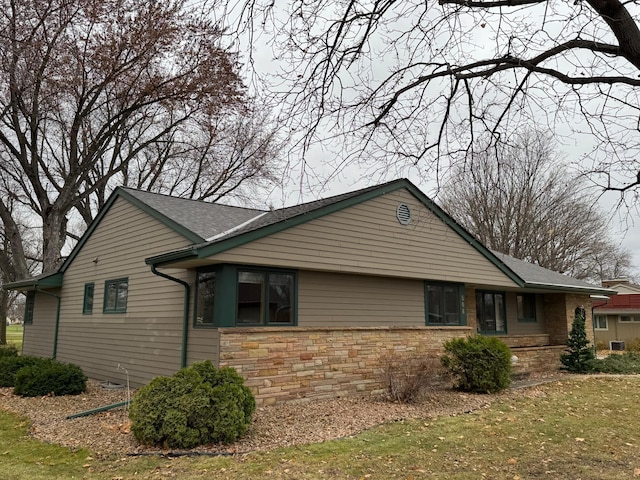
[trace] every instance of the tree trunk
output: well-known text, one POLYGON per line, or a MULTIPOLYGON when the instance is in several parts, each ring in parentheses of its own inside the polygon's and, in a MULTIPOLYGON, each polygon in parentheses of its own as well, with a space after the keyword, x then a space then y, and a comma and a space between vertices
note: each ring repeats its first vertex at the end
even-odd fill
POLYGON ((59 264, 61 257, 61 252, 66 240, 67 217, 56 209, 51 209, 46 214, 43 220, 43 262, 42 273, 48 273, 53 272, 59 264))
POLYGON ((6 323, 8 308, 8 304, 9 296, 7 291, 1 288, 0 289, 0 323, 1 321, 0 330, 0 345, 7 345, 7 321, 6 323))

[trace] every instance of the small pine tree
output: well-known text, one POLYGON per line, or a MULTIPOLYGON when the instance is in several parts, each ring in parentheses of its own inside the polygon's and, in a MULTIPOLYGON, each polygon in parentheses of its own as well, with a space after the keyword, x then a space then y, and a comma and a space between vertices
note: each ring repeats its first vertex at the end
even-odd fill
POLYGON ((593 369, 592 362, 595 358, 593 350, 589 345, 590 341, 587 339, 586 328, 586 314, 584 308, 578 307, 575 311, 574 319, 567 343, 568 348, 565 354, 561 354, 561 362, 563 365, 562 369, 575 373, 587 373, 593 369))

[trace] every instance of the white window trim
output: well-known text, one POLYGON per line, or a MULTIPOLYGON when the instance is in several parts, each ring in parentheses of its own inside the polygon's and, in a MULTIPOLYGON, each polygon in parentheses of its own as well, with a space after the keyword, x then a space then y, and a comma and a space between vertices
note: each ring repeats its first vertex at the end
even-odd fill
POLYGON ((595 314, 595 317, 604 317, 605 319, 605 328, 602 328, 598 327, 598 323, 594 317, 594 329, 600 331, 608 331, 608 326, 609 324, 607 315, 599 314, 595 314))

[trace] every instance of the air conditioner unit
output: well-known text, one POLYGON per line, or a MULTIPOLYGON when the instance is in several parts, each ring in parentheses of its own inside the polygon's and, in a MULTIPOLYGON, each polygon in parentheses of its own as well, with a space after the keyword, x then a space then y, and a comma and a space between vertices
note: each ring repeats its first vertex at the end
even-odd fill
POLYGON ((625 342, 623 341, 610 341, 610 350, 615 351, 621 351, 625 350, 625 342))

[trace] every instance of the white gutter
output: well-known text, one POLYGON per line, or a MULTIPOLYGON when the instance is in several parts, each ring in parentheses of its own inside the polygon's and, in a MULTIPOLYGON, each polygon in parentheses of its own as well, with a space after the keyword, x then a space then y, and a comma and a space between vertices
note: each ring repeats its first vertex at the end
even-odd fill
POLYGON ((593 291, 594 290, 603 292, 607 292, 613 295, 617 293, 613 290, 607 289, 600 287, 587 285, 581 286, 562 284, 535 282, 525 281, 525 286, 544 287, 552 287, 568 289, 577 290, 589 290, 593 291))
POLYGON ((221 238, 241 229, 242 228, 258 219, 270 212, 266 211, 246 221, 227 230, 206 239, 207 242, 210 242, 219 238, 221 238))

